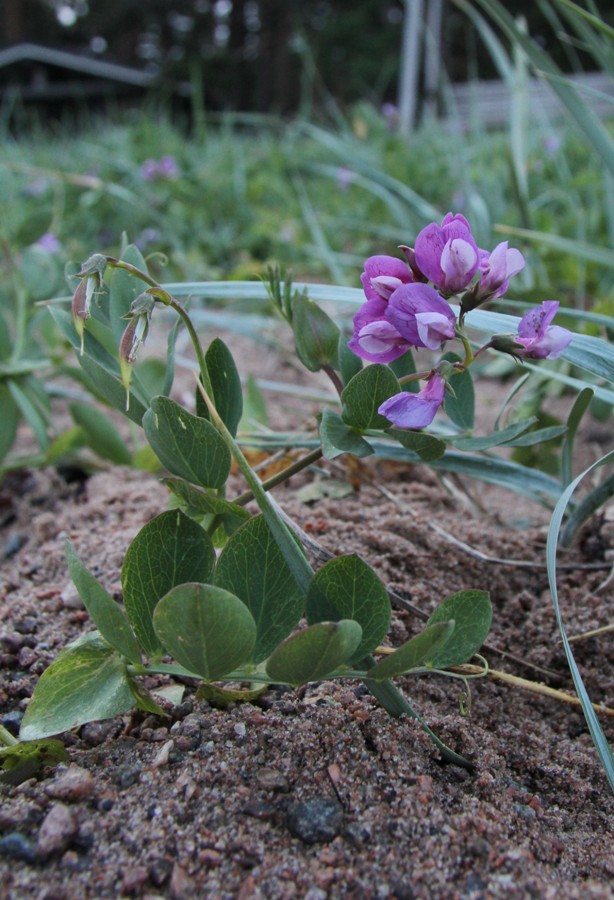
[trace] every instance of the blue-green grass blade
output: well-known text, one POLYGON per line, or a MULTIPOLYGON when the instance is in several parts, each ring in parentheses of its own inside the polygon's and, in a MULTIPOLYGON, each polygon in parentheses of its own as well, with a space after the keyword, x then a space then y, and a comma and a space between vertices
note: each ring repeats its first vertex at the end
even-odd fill
POLYGON ((549 584, 556 618, 562 638, 565 652, 577 693, 580 700, 586 721, 598 754, 611 787, 614 792, 614 757, 597 717, 574 657, 566 632, 559 604, 556 575, 556 563, 557 545, 562 521, 567 507, 576 488, 584 478, 597 467, 614 462, 614 450, 580 474, 562 493, 552 515, 547 537, 546 556, 549 584))

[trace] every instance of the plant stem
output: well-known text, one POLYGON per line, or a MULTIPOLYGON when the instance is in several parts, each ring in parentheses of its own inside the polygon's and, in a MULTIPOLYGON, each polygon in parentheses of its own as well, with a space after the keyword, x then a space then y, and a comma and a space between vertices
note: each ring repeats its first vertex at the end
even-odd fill
POLYGON ((10 747, 15 745, 19 743, 18 739, 13 736, 4 726, 0 725, 0 746, 10 747))
MULTIPOLYGON (((392 717, 399 718, 405 714, 417 720, 423 729, 439 750, 445 762, 462 767, 473 772, 474 766, 469 760, 452 750, 435 734, 418 713, 414 710, 401 693, 391 681, 378 682, 365 678, 363 682, 370 692, 381 704, 392 717)), ((376 663, 372 657, 368 657, 360 663, 370 667, 376 663)))
MULTIPOLYGON (((296 461, 265 481, 261 482, 263 490, 269 491, 279 484, 321 459, 323 454, 320 446, 300 459, 296 461)), ((237 505, 243 506, 255 498, 253 493, 250 489, 236 497, 232 502, 237 505)))
POLYGON ((201 379, 208 393, 212 395, 212 388, 204 353, 195 328, 189 315, 183 304, 171 295, 167 291, 145 272, 130 264, 112 257, 107 257, 107 263, 113 267, 123 269, 133 276, 140 279, 155 290, 151 293, 154 297, 173 309, 180 316, 186 327, 197 357, 201 379))

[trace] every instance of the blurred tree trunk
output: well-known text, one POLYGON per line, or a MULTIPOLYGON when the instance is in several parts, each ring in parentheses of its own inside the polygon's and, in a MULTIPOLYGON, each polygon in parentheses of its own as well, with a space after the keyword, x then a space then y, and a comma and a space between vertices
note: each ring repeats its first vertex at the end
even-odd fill
POLYGON ((296 106, 295 80, 291 76, 292 61, 291 38, 295 24, 295 18, 298 8, 297 0, 266 0, 260 3, 261 39, 258 66, 256 107, 261 111, 287 112, 296 106))
POLYGON ((2 7, 2 33, 0 37, 1 44, 13 44, 24 40, 22 10, 23 12, 23 0, 3 0, 2 7))

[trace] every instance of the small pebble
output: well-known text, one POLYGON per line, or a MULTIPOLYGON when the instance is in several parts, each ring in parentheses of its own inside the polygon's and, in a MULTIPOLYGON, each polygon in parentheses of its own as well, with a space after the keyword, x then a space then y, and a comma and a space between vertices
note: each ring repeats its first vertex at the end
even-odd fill
POLYGON ((277 770, 273 768, 260 768, 256 774, 256 780, 260 788, 267 790, 276 791, 285 793, 289 793, 290 787, 289 782, 285 776, 277 770))
POLYGON ((124 765, 119 768, 115 774, 115 780, 118 786, 123 789, 131 786, 139 782, 141 772, 140 767, 136 766, 124 765))
POLYGON ((13 735, 17 737, 19 730, 24 713, 17 710, 11 710, 3 715, 0 720, 0 723, 13 735))
POLYGON ((2 554, 7 560, 17 554, 27 541, 26 535, 21 533, 17 533, 10 536, 3 546, 2 554))
POLYGON ((69 802, 74 802, 87 799, 93 795, 95 787, 94 780, 90 772, 76 765, 72 765, 62 773, 57 776, 46 788, 46 793, 52 798, 69 802))
POLYGON ((122 883, 122 895, 131 895, 140 893, 141 889, 148 879, 149 873, 147 869, 143 866, 134 866, 124 877, 122 883))
POLYGON ((167 764, 168 765, 170 753, 174 745, 174 741, 171 739, 166 742, 160 749, 154 758, 151 764, 152 768, 158 768, 167 764))
POLYGON ((47 857, 53 854, 64 852, 76 834, 78 826, 72 813, 68 807, 61 803, 55 803, 45 817, 39 830, 37 842, 37 851, 40 856, 47 857))
POLYGON ((17 832, 12 832, 0 838, 0 855, 11 859, 33 864, 38 860, 36 848, 32 841, 23 835, 17 832))
POLYGON ((337 801, 327 798, 321 798, 292 804, 287 810, 287 826, 292 835, 307 843, 328 842, 334 839, 341 831, 344 818, 343 809, 337 801))
POLYGON ((183 867, 175 863, 172 871, 170 883, 170 895, 173 900, 189 900, 196 895, 194 882, 188 875, 183 867))
POLYGON ((113 722, 94 722, 84 726, 81 732, 81 736, 84 741, 91 746, 98 746, 102 744, 116 727, 113 722))
POLYGON ((75 586, 70 582, 62 591, 60 595, 60 602, 62 607, 70 609, 84 609, 84 604, 75 586))

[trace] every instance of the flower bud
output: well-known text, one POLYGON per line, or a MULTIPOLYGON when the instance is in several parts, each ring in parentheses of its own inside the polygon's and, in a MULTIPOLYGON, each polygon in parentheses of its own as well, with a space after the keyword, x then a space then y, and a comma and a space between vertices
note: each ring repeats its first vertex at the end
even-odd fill
POLYGON ((84 349, 84 339, 85 321, 91 317, 91 299, 94 293, 96 285, 95 277, 90 276, 80 277, 79 283, 73 296, 72 305, 72 313, 74 325, 81 342, 81 355, 83 355, 84 349))
POLYGON ((149 330, 151 317, 155 304, 155 298, 146 292, 134 300, 128 313, 123 318, 130 320, 120 340, 119 353, 119 359, 121 379, 126 391, 126 409, 129 409, 129 388, 133 370, 139 348, 145 341, 149 330))
POLYGON ((500 352, 507 353, 519 361, 522 357, 522 352, 523 348, 522 344, 518 342, 517 335, 509 334, 499 334, 493 336, 488 343, 489 347, 500 352))

